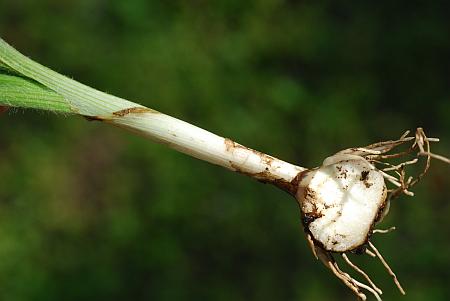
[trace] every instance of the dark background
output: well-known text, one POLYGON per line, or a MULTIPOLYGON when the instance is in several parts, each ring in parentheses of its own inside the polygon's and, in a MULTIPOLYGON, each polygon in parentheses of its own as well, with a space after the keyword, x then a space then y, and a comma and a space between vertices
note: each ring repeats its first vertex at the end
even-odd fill
MULTIPOLYGON (((57 0, 35 1, 1 0, 0 5, 0 35, 19 50, 47 66, 101 90, 133 100, 301 166, 313 167, 340 149, 398 137, 405 130, 423 126, 429 135, 443 139, 434 152, 450 154, 450 9, 437 1, 346 1, 340 5, 330 1, 155 1, 57 0)), ((354 300, 354 296, 311 255, 301 229, 298 207, 293 199, 275 188, 194 159, 106 125, 46 112, 15 110, 0 117, 0 300, 354 300)), ((355 258, 384 290, 385 300, 450 300, 450 236, 449 167, 435 161, 429 174, 417 188, 415 198, 403 197, 395 201, 382 227, 397 225, 398 231, 373 239, 398 275, 407 291, 407 297, 401 297, 379 262, 368 257, 355 258)))

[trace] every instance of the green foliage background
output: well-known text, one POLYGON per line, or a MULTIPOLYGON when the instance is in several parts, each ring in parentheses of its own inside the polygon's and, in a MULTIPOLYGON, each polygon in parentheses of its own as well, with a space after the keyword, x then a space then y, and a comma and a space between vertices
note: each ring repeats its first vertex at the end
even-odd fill
MULTIPOLYGON (((1 0, 0 5, 0 35, 19 50, 47 66, 101 90, 136 101, 307 168, 319 165, 324 157, 344 148, 397 137, 405 130, 423 126, 431 136, 438 136, 444 141, 434 149, 437 153, 450 154, 450 27, 449 8, 439 1, 348 2, 337 4, 333 1, 239 1, 235 0, 195 1, 1 0)), ((0 300, 355 300, 349 291, 312 257, 303 236, 296 201, 277 189, 172 151, 107 125, 44 112, 16 110, 0 117, 0 300)), ((355 258, 384 289, 386 300, 450 300, 450 214, 448 166, 435 162, 429 176, 415 189, 416 197, 396 200, 383 226, 397 225, 399 231, 373 239, 398 274, 409 295, 401 298, 382 266, 371 258, 355 258)))

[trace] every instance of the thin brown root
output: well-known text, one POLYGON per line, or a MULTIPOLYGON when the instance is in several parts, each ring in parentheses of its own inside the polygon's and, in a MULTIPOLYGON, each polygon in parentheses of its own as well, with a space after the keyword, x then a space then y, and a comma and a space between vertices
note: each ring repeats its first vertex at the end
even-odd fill
POLYGON ((372 287, 367 286, 367 285, 360 282, 356 280, 353 280, 357 286, 358 286, 365 289, 374 295, 377 300, 378 301, 382 301, 382 300, 379 295, 372 287))
POLYGON ((357 297, 361 300, 367 300, 366 295, 359 288, 365 289, 369 292, 373 294, 377 301, 381 301, 380 294, 381 296, 382 292, 373 282, 366 273, 350 261, 344 252, 342 255, 345 261, 354 269, 362 275, 369 282, 371 286, 365 284, 360 282, 353 278, 347 273, 342 271, 333 257, 330 253, 320 248, 314 248, 317 252, 319 259, 323 262, 326 267, 330 269, 335 276, 343 282, 346 286, 352 290, 357 297))
POLYGON ((308 233, 307 232, 306 236, 308 243, 309 246, 313 254, 316 259, 319 259, 316 252, 316 248, 310 234, 308 233))
POLYGON ((446 157, 432 153, 430 149, 430 142, 439 142, 438 138, 428 138, 422 128, 417 128, 414 136, 408 136, 410 131, 406 131, 398 140, 385 141, 376 143, 363 147, 350 148, 337 153, 340 154, 348 154, 360 156, 364 158, 375 167, 380 166, 379 170, 387 181, 396 187, 393 189, 389 189, 389 199, 395 198, 403 194, 410 196, 414 195, 410 188, 417 184, 427 172, 430 166, 431 158, 450 164, 450 159, 446 157), (418 164, 420 156, 426 158, 424 166, 422 170, 417 176, 413 177, 407 175, 405 169, 411 165, 418 164), (387 160, 394 159, 406 159, 401 164, 394 164, 387 162, 387 160), (409 143, 409 147, 405 150, 394 151, 395 148, 409 143))
POLYGON ((446 163, 450 164, 450 159, 447 158, 443 156, 427 152, 419 152, 418 155, 420 156, 424 156, 428 157, 428 156, 442 161, 446 163))
POLYGON ((370 154, 377 155, 381 154, 381 151, 369 149, 370 148, 358 147, 360 148, 355 148, 352 150, 360 152, 367 154, 370 154))
POLYGON ((357 297, 361 300, 365 301, 367 298, 365 294, 360 291, 358 285, 354 281, 348 274, 341 271, 337 265, 334 259, 330 253, 325 251, 320 248, 317 248, 317 254, 319 258, 325 266, 331 270, 333 274, 345 284, 348 288, 352 290, 357 297))
POLYGON ((401 293, 401 294, 405 295, 406 294, 400 283, 397 278, 397 277, 385 260, 383 257, 374 245, 369 241, 368 243, 376 255, 380 260, 388 272, 393 278, 394 282, 398 288, 401 293))
POLYGON ((393 184, 398 187, 402 187, 402 184, 397 180, 398 179, 382 171, 380 171, 385 179, 392 183, 393 184))
POLYGON ((365 253, 374 258, 376 257, 376 254, 375 254, 368 249, 367 248, 365 252, 367 252, 365 253))
POLYGON ((375 229, 371 232, 374 233, 381 233, 383 234, 391 232, 395 230, 397 228, 395 227, 391 227, 387 229, 375 229))
POLYGON ((401 169, 405 166, 414 164, 418 162, 418 158, 415 158, 415 159, 408 161, 402 163, 397 165, 392 165, 391 167, 385 168, 384 167, 383 171, 392 171, 401 169))
POLYGON ((328 262, 328 266, 335 275, 337 277, 348 287, 356 294, 358 298, 365 301, 367 298, 365 294, 360 291, 354 280, 348 274, 341 271, 338 266, 337 263, 333 262, 334 263, 328 262))
POLYGON ((411 141, 415 139, 414 137, 407 137, 403 135, 397 140, 393 140, 380 142, 369 145, 365 147, 362 148, 365 149, 369 149, 379 151, 382 153, 385 153, 390 151, 396 147, 403 144, 403 143, 411 141))
POLYGON ((433 138, 427 137, 428 141, 431 142, 438 142, 441 140, 438 138, 433 138))
POLYGON ((369 283, 371 286, 376 292, 377 293, 381 295, 382 294, 382 290, 376 286, 369 276, 360 268, 352 262, 350 260, 346 254, 342 252, 342 256, 347 263, 349 265, 356 271, 362 275, 369 283))
MULTIPOLYGON (((391 155, 389 158, 400 157, 411 153, 414 149, 419 148, 419 154, 414 158, 397 165, 393 165, 388 163, 382 165, 388 165, 389 167, 382 169, 383 176, 390 182, 395 185, 397 189, 392 190, 390 194, 390 199, 394 198, 402 194, 413 196, 413 192, 409 191, 410 188, 420 181, 429 169, 431 156, 430 147, 430 139, 427 138, 422 128, 417 128, 413 145, 405 152, 391 155), (416 164, 420 153, 428 154, 426 157, 426 162, 424 168, 420 174, 414 178, 406 176, 405 167, 408 165, 416 164), (390 171, 394 172, 397 176, 397 178, 386 173, 390 171)), ((377 161, 378 163, 380 159, 387 159, 388 157, 384 156, 380 156, 377 161)), ((433 137, 432 142, 437 141, 433 137)))
POLYGON ((367 290, 374 295, 377 300, 377 301, 381 301, 381 299, 377 292, 370 287, 360 282, 353 278, 347 273, 343 272, 339 267, 337 263, 338 262, 334 262, 334 266, 337 271, 338 272, 345 277, 354 285, 357 287, 363 288, 367 290))
POLYGON ((411 130, 406 130, 402 135, 400 138, 400 140, 401 140, 405 138, 409 135, 410 131, 411 130))

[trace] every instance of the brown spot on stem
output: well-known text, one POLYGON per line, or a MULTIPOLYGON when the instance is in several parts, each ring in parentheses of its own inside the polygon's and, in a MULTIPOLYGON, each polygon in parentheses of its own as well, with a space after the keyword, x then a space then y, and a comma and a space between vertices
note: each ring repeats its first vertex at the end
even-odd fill
POLYGON ((290 182, 280 178, 276 177, 271 171, 277 168, 272 165, 277 160, 273 157, 263 153, 244 146, 240 144, 235 142, 228 138, 224 138, 224 143, 226 152, 233 153, 238 150, 242 150, 246 152, 250 152, 254 154, 259 157, 261 161, 264 165, 263 171, 257 172, 250 172, 246 171, 243 167, 230 161, 230 165, 233 170, 237 172, 254 178, 263 183, 270 183, 291 194, 294 196, 298 188, 298 178, 296 177, 290 182))
POLYGON ((229 152, 233 152, 235 148, 237 143, 236 143, 230 139, 229 138, 225 138, 224 143, 225 143, 226 151, 229 152))
POLYGON ((272 163, 274 162, 275 158, 266 154, 244 146, 240 144, 235 142, 228 138, 225 138, 224 141, 226 151, 232 153, 235 151, 240 149, 243 150, 251 152, 258 156, 263 163, 270 169, 272 163))
POLYGON ((149 108, 143 107, 131 107, 133 108, 129 108, 114 112, 112 114, 117 117, 122 117, 132 113, 138 114, 143 113, 160 113, 157 111, 153 110, 149 108))
MULTIPOLYGON (((291 183, 283 179, 277 177, 268 171, 268 168, 260 172, 256 172, 254 173, 245 171, 236 164, 230 161, 231 168, 236 172, 249 176, 253 178, 254 178, 260 182, 265 184, 269 183, 274 185, 285 191, 286 191, 292 194, 295 194, 294 190, 291 183)), ((298 188, 295 188, 295 192, 296 190, 298 188)))
MULTIPOLYGON (((138 114, 141 113, 158 113, 160 112, 144 107, 133 107, 114 112, 111 114, 115 117, 122 117, 132 113, 138 114)), ((95 116, 83 115, 83 117, 89 121, 111 121, 111 117, 107 116, 95 116)))

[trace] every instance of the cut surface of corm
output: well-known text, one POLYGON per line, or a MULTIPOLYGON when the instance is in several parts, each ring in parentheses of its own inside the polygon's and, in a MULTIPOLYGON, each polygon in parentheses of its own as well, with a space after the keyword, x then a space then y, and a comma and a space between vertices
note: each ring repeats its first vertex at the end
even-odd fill
POLYGON ((297 196, 303 216, 303 222, 307 232, 311 233, 312 237, 324 250, 332 252, 343 252, 355 250, 365 244, 379 213, 385 207, 387 191, 382 174, 363 158, 359 157, 359 159, 353 158, 326 165, 311 171, 302 179, 297 196))

